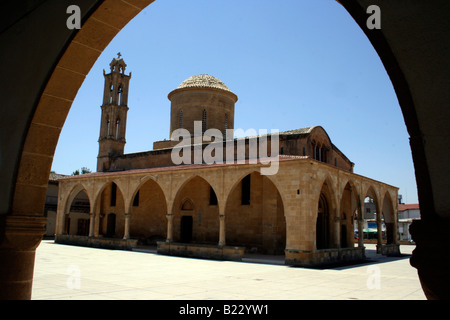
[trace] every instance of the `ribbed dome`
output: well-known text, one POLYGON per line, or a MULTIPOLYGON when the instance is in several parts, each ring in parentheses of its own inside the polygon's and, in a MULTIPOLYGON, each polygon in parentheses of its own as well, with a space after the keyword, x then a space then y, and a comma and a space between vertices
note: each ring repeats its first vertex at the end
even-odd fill
POLYGON ((178 89, 192 87, 198 87, 215 88, 225 90, 231 92, 231 91, 222 81, 217 78, 210 75, 204 74, 199 74, 201 75, 196 75, 189 78, 182 82, 178 87, 178 89))

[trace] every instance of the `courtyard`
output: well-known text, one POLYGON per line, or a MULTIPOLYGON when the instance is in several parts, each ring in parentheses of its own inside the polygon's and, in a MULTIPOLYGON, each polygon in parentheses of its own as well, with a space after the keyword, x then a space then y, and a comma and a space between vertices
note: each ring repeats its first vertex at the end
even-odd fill
POLYGON ((36 254, 32 299, 37 300, 425 300, 416 269, 410 266, 409 259, 415 246, 403 244, 400 248, 403 255, 399 257, 389 257, 375 254, 375 244, 366 244, 367 262, 333 268, 319 269, 292 267, 283 264, 283 256, 246 256, 242 262, 219 261, 176 257, 159 255, 150 250, 128 251, 97 249, 57 244, 52 240, 43 240, 37 249, 36 254))

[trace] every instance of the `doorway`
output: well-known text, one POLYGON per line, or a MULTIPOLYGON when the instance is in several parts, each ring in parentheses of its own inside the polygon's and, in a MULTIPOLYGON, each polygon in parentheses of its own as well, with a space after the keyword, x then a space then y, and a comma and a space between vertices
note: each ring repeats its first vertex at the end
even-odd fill
POLYGON ((112 213, 113 214, 109 214, 107 218, 107 225, 106 236, 108 237, 112 237, 115 235, 116 223, 116 215, 112 213))
POLYGON ((192 227, 193 229, 193 217, 191 216, 183 216, 181 217, 180 234, 180 242, 185 243, 190 243, 192 240, 192 236, 193 232, 192 227))

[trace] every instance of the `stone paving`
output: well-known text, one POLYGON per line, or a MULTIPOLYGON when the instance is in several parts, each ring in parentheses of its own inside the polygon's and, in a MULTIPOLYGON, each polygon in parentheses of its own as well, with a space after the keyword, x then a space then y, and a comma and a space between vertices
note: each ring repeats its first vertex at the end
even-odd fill
POLYGON ((410 266, 409 258, 414 246, 401 246, 402 257, 385 257, 374 253, 375 245, 366 244, 366 252, 369 259, 367 263, 328 269, 310 269, 280 265, 280 257, 264 257, 266 263, 257 263, 261 257, 248 258, 245 262, 216 261, 165 256, 149 252, 126 251, 98 249, 56 244, 51 240, 44 240, 37 249, 32 296, 34 300, 207 300, 347 300, 351 299, 376 300, 425 300, 417 274, 417 270, 410 266))

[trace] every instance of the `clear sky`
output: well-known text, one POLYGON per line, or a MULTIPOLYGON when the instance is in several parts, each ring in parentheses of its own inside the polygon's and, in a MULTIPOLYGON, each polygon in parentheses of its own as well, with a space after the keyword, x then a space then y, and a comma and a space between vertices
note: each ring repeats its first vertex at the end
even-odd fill
POLYGON ((69 174, 84 166, 95 172, 104 82, 103 69, 109 72, 109 64, 119 51, 127 64, 127 73, 132 72, 130 84, 125 152, 130 153, 151 150, 154 141, 168 139, 170 135, 170 102, 166 95, 189 77, 198 74, 210 74, 222 80, 239 98, 235 108, 235 128, 250 129, 277 129, 281 131, 318 125, 325 129, 333 142, 355 165, 354 172, 398 187, 405 203, 418 203, 417 191, 408 133, 392 84, 377 54, 365 35, 342 6, 334 0, 156 0, 129 23, 113 40, 96 62, 79 91, 64 125, 55 154, 52 170, 62 174, 69 174))

